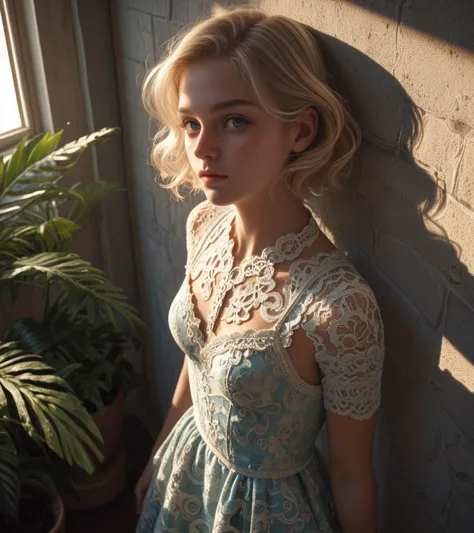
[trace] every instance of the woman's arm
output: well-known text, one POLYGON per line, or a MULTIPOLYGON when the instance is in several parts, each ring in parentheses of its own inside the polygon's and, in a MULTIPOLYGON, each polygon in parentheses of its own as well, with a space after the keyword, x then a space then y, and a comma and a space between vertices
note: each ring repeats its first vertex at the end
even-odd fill
POLYGON ((182 368, 175 390, 172 400, 171 406, 166 419, 152 450, 150 461, 151 461, 161 445, 167 437, 175 425, 181 417, 188 409, 192 405, 192 401, 189 380, 187 356, 185 356, 182 368))
POLYGON ((384 332, 380 311, 374 295, 362 278, 351 267, 332 274, 326 293, 317 292, 318 305, 308 307, 313 310, 304 327, 314 346, 314 357, 320 369, 326 420, 329 455, 329 466, 334 502, 343 533, 377 533, 377 489, 373 464, 373 455, 376 414, 381 400, 381 384, 384 355, 384 332))
POLYGON ((170 409, 162 429, 154 445, 149 460, 135 486, 136 510, 139 515, 142 511, 142 507, 146 492, 151 482, 154 469, 153 459, 160 446, 169 434, 177 422, 188 408, 192 405, 189 382, 187 356, 184 361, 175 391, 170 409))
POLYGON ((329 451, 329 466, 332 488, 336 509, 343 533, 377 533, 377 488, 373 465, 373 446, 376 418, 374 414, 370 419, 360 421, 347 416, 342 416, 327 410, 326 422, 329 451))

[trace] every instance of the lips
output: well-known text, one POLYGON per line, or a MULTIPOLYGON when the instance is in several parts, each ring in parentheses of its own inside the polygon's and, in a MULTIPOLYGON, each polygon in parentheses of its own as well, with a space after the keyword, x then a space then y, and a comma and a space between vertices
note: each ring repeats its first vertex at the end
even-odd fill
POLYGON ((227 177, 226 175, 215 173, 208 171, 199 171, 199 177, 202 178, 223 178, 227 177))
POLYGON ((225 176, 204 176, 200 179, 202 179, 203 183, 209 186, 209 185, 219 183, 226 180, 228 178, 225 176))

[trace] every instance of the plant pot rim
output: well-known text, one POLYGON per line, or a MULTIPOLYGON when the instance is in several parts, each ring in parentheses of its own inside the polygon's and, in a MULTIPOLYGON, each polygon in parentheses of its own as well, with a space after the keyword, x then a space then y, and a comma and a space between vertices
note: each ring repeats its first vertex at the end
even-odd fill
POLYGON ((65 514, 64 505, 62 499, 57 491, 52 492, 39 480, 35 478, 27 477, 21 480, 22 485, 30 486, 34 486, 41 489, 50 496, 54 522, 53 528, 48 533, 57 533, 64 530, 62 529, 65 518, 65 514), (53 508, 54 504, 57 504, 57 509, 53 508))

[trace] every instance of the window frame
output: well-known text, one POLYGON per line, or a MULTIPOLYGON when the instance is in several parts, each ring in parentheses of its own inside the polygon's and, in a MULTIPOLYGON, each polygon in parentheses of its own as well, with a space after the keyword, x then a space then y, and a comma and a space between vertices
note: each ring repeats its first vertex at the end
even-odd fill
POLYGON ((41 115, 40 102, 33 64, 33 59, 30 46, 35 40, 31 38, 26 18, 26 11, 27 7, 24 2, 12 0, 0 0, 0 12, 3 19, 7 48, 13 72, 13 78, 21 119, 24 126, 0 134, 0 154, 8 154, 25 135, 31 136, 41 131, 41 115))

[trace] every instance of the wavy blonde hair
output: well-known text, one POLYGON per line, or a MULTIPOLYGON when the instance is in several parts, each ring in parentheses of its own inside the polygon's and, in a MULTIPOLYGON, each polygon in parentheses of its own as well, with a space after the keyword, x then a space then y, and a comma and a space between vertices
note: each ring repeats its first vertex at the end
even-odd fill
POLYGON ((176 122, 179 94, 179 83, 182 72, 189 65, 206 59, 227 58, 253 89, 259 105, 269 114, 285 122, 292 122, 306 109, 314 107, 319 115, 318 132, 314 141, 306 150, 290 158, 283 170, 282 177, 293 192, 303 200, 319 197, 329 186, 338 186, 343 178, 349 174, 353 157, 360 143, 360 129, 348 110, 342 97, 329 87, 325 68, 319 47, 310 28, 285 16, 271 16, 255 6, 216 8, 211 17, 198 21, 170 40, 163 58, 146 75, 143 87, 143 104, 147 112, 158 121, 159 128, 152 141, 151 164, 160 172, 162 187, 170 189, 176 198, 181 199, 180 187, 202 191, 201 183, 193 173, 184 148, 184 131, 176 122))

